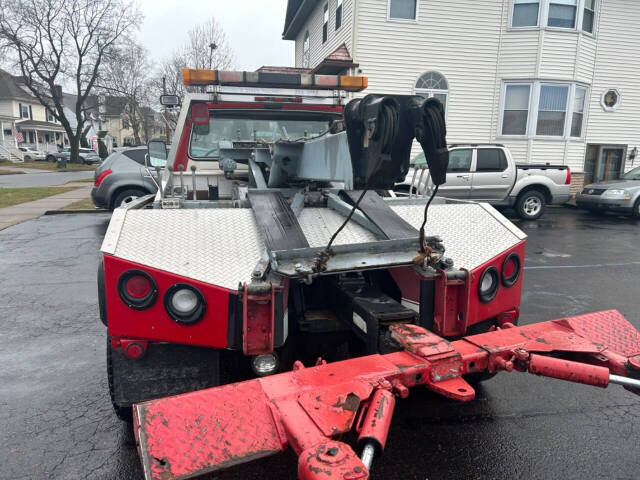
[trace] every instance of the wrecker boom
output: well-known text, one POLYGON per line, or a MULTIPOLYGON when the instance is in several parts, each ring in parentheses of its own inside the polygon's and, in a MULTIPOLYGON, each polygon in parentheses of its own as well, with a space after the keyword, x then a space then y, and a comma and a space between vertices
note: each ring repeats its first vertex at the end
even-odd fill
POLYGON ((605 388, 611 383, 619 384, 640 395, 640 335, 619 312, 612 310, 517 327, 506 328, 450 342, 415 325, 398 325, 391 327, 393 337, 403 349, 395 353, 368 356, 306 368, 299 364, 291 372, 142 403, 134 407, 135 432, 146 479, 190 478, 280 452, 289 446, 298 454, 298 477, 302 480, 340 479, 359 480, 368 478, 372 459, 384 450, 396 396, 406 397, 411 387, 424 386, 444 396, 461 401, 474 399, 475 391, 464 379, 465 374, 480 372, 519 371, 605 388), (355 426, 360 436, 356 450, 337 439, 355 426))

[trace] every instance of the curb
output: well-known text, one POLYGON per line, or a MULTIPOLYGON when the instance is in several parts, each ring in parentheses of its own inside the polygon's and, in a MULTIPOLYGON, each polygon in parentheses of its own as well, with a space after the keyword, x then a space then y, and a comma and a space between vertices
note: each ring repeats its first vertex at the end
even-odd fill
POLYGON ((109 210, 103 209, 83 209, 81 210, 51 210, 45 211, 44 216, 53 215, 78 214, 91 214, 106 213, 110 213, 109 210))

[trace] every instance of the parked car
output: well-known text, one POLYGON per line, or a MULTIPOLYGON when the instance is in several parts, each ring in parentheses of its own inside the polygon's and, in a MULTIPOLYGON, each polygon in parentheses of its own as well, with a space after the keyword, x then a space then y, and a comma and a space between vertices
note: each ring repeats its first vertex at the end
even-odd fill
POLYGON ((34 150, 30 148, 26 147, 17 147, 22 152, 24 160, 29 161, 41 161, 46 159, 46 154, 40 151, 34 150))
MULTIPOLYGON (((148 147, 135 147, 115 152, 105 159, 94 173, 94 186, 91 193, 92 201, 96 207, 112 210, 117 207, 125 205, 138 198, 156 192, 157 188, 149 172, 145 167, 145 157, 148 147)), ((155 176, 155 170, 150 172, 155 176)))
POLYGON ((578 207, 593 212, 597 211, 604 212, 609 211, 630 214, 636 218, 640 218, 640 167, 636 167, 625 174, 619 179, 598 182, 585 186, 581 192, 576 197, 576 203, 578 207))
MULTIPOLYGON (((438 195, 450 198, 486 202, 496 206, 506 206, 513 207, 520 218, 530 220, 538 219, 544 212, 547 204, 561 204, 570 200, 570 188, 571 174, 569 168, 563 165, 537 164, 516 165, 508 148, 498 144, 478 145, 450 145, 450 157, 446 183, 439 187, 438 195)), ((412 159, 412 167, 403 183, 396 185, 396 193, 407 194, 410 190, 421 195, 427 195, 432 186, 427 170, 423 173, 421 168, 426 167, 425 156, 421 154, 412 159)))
MULTIPOLYGON (((86 148, 79 148, 79 159, 81 163, 88 165, 92 164, 99 163, 101 160, 99 156, 94 150, 86 148)), ((71 153, 70 148, 65 148, 58 152, 49 152, 46 157, 47 161, 52 162, 56 162, 60 159, 70 160, 71 153)))

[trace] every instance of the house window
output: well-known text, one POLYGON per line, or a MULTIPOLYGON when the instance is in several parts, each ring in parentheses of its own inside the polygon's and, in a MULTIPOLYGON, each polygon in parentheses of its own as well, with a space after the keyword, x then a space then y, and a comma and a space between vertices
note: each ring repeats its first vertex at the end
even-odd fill
POLYGON ((390 19, 417 20, 417 0, 389 0, 389 11, 388 15, 390 19))
POLYGON ((326 42, 328 38, 328 32, 329 16, 328 3, 324 4, 323 17, 322 39, 322 43, 326 42))
POLYGON ((342 23, 343 5, 343 0, 337 0, 336 2, 335 19, 335 30, 337 30, 341 27, 342 23))
POLYGON ((309 32, 306 30, 305 34, 302 47, 302 68, 310 68, 310 41, 309 32))
POLYGON ((539 11, 539 0, 514 0, 512 19, 512 27, 523 27, 536 26, 538 25, 539 11))
POLYGON ((504 136, 515 135, 532 137, 557 137, 565 139, 582 137, 585 112, 587 101, 587 87, 568 83, 562 83, 552 84, 535 81, 533 82, 509 82, 505 84, 500 126, 500 134, 504 136))
POLYGON ((531 85, 507 85, 505 91, 504 112, 503 116, 502 135, 525 135, 527 131, 530 95, 531 85))
POLYGON ((584 0, 583 20, 582 25, 582 30, 589 33, 594 33, 595 13, 595 6, 596 0, 584 0))
POLYGON ((20 114, 21 118, 30 118, 29 111, 29 106, 20 104, 20 114))
POLYGON ((52 113, 47 110, 46 113, 47 121, 53 123, 55 122, 55 119, 52 113))
POLYGON ((448 98, 448 84, 444 76, 439 73, 434 71, 430 71, 422 75, 417 81, 415 85, 414 92, 415 94, 420 95, 426 98, 436 98, 442 103, 446 113, 448 98))
POLYGON ((540 136, 563 136, 566 115, 569 86, 547 85, 542 85, 540 89, 536 134, 540 136))
POLYGON ((547 25, 550 27, 556 27, 573 29, 575 26, 578 0, 551 0, 549 4, 548 17, 547 25))
POLYGON ((586 95, 586 88, 582 87, 576 87, 574 97, 573 113, 572 117, 571 132, 570 137, 582 137, 582 130, 584 114, 584 110, 586 95))

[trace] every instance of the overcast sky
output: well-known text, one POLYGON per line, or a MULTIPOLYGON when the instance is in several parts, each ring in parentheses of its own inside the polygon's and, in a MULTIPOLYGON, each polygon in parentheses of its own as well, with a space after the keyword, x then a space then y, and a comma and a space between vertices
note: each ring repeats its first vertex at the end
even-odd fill
POLYGON ((140 33, 140 40, 151 53, 154 60, 158 61, 172 52, 174 48, 186 41, 186 32, 198 23, 203 23, 213 15, 224 29, 236 56, 236 68, 242 70, 254 70, 263 65, 294 66, 294 42, 281 40, 287 0, 140 0, 140 5, 145 17, 140 33))

